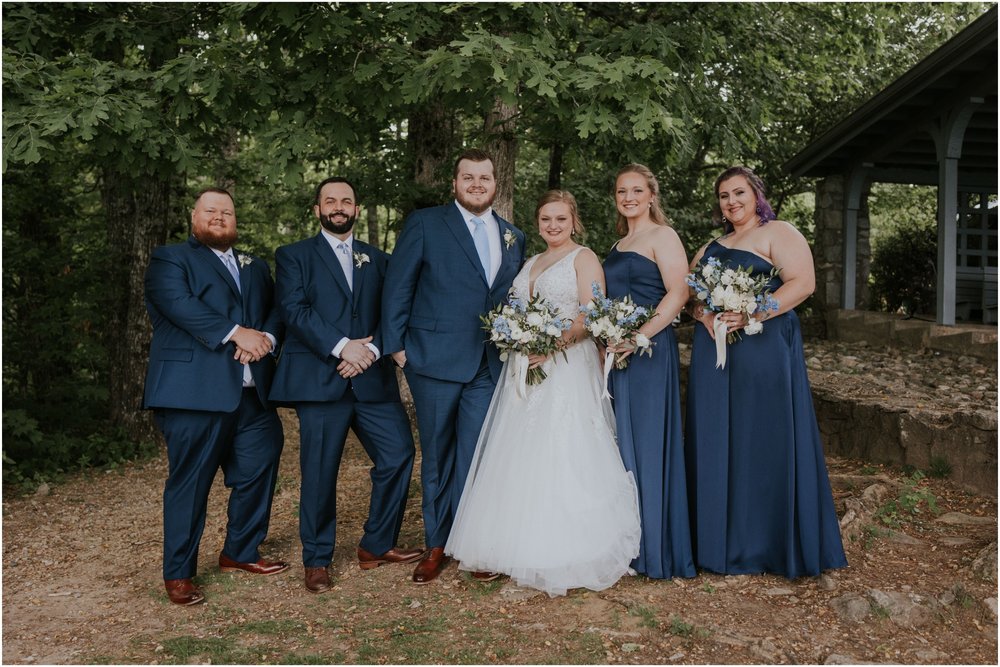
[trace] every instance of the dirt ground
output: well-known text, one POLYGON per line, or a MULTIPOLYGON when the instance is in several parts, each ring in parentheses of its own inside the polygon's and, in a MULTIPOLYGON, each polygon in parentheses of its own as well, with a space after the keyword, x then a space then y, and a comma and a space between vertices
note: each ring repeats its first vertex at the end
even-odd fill
MULTIPOLYGON (((89 472, 29 497, 3 496, 3 662, 9 664, 79 663, 236 664, 623 663, 627 664, 784 663, 997 664, 996 499, 967 494, 948 480, 831 457, 828 462, 850 567, 817 577, 790 581, 774 576, 722 576, 704 573, 691 580, 660 581, 628 576, 603 593, 578 590, 554 600, 504 580, 482 585, 450 565, 438 581, 423 587, 409 582, 412 566, 386 566, 364 573, 353 556, 367 509, 369 463, 359 444, 352 440, 345 455, 338 492, 339 524, 332 593, 316 596, 303 589, 297 528, 298 484, 297 426, 292 412, 283 412, 286 442, 265 557, 289 559, 294 567, 274 578, 220 573, 215 563, 223 540, 226 490, 217 479, 201 551, 198 578, 208 602, 185 609, 167 603, 161 580, 161 493, 166 471, 165 457, 105 472, 89 472)), ((400 544, 411 547, 422 543, 419 476, 414 479, 400 544)))

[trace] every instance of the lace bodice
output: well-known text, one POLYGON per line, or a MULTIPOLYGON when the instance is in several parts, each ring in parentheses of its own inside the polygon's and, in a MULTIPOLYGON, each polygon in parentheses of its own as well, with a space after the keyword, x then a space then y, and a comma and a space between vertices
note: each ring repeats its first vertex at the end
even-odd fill
MULTIPOLYGON (((583 250, 582 246, 569 253, 542 272, 535 280, 534 293, 543 297, 558 310, 560 317, 571 320, 575 319, 579 313, 580 306, 576 273, 574 263, 575 258, 579 252, 583 250)), ((526 300, 530 299, 529 286, 531 269, 541 255, 535 255, 528 260, 513 282, 512 291, 517 297, 526 300)))

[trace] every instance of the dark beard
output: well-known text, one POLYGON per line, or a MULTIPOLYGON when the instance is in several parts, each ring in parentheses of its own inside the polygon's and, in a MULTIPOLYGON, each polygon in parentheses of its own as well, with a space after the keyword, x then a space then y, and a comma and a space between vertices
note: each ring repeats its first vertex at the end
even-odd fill
POLYGON ((321 214, 319 217, 322 227, 333 234, 344 234, 350 231, 353 227, 356 221, 356 216, 348 216, 346 221, 339 224, 334 222, 329 215, 321 214))
POLYGON ((212 229, 196 231, 192 233, 198 241, 204 245, 217 250, 224 252, 234 245, 237 239, 238 235, 236 230, 218 231, 212 229))

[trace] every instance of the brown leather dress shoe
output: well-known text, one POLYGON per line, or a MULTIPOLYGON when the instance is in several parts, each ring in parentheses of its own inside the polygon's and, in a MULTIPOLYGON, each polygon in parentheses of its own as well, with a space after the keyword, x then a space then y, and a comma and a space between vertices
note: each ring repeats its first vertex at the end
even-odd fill
POLYGON ((310 592, 315 593, 323 593, 331 589, 331 583, 327 567, 305 567, 304 581, 306 589, 310 592))
POLYGON ((254 563, 242 563, 232 560, 224 554, 220 554, 219 559, 219 565, 222 572, 244 571, 252 574, 265 575, 273 575, 284 571, 289 568, 289 564, 282 561, 268 561, 262 558, 254 563))
POLYGON ((495 580, 499 578, 502 574, 496 572, 480 571, 470 572, 472 578, 477 581, 482 582, 490 582, 495 580))
POLYGON ((416 561, 423 555, 424 551, 419 549, 402 549, 395 547, 387 551, 379 557, 368 552, 359 546, 356 550, 360 568, 364 570, 373 569, 383 564, 392 563, 410 563, 416 561))
POLYGON ((200 603, 204 601, 204 596, 200 590, 194 585, 191 578, 181 578, 183 579, 164 580, 165 587, 168 597, 172 603, 184 606, 188 606, 200 603))
POLYGON ((425 584, 429 583, 438 577, 450 560, 450 557, 445 556, 443 547, 434 547, 429 550, 423 559, 417 565, 412 576, 413 582, 417 584, 425 584))

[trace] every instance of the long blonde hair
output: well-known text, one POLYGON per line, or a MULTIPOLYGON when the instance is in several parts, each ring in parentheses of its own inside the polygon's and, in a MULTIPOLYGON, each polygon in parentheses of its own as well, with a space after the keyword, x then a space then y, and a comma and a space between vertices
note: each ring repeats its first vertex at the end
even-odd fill
MULTIPOLYGON (((630 163, 619 170, 615 177, 615 183, 612 194, 615 198, 615 191, 618 178, 627 173, 635 173, 645 178, 652 195, 650 210, 650 218, 657 225, 670 226, 666 216, 660 204, 660 188, 656 177, 648 167, 637 163, 630 163)), ((617 215, 616 230, 619 236, 625 236, 628 232, 628 225, 625 217, 619 211, 617 215)))

